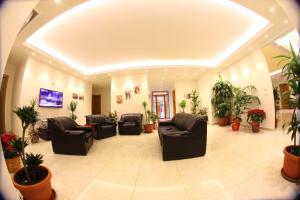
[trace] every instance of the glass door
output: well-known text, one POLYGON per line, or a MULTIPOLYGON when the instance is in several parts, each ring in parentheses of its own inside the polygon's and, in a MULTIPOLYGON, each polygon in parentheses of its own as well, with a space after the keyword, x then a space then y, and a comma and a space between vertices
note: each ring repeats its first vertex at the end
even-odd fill
POLYGON ((152 112, 156 113, 157 117, 158 115, 160 119, 165 119, 169 118, 169 100, 168 98, 169 96, 167 91, 160 92, 156 91, 158 92, 152 92, 152 112))

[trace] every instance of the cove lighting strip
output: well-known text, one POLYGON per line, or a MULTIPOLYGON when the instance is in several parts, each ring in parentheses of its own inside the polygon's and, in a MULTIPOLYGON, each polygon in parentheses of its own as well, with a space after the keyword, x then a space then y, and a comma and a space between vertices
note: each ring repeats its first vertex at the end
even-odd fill
POLYGON ((104 73, 123 70, 126 69, 139 69, 151 66, 162 66, 166 67, 171 66, 184 66, 205 67, 216 68, 221 64, 231 55, 252 38, 266 27, 269 23, 269 21, 262 17, 258 15, 254 12, 238 4, 228 0, 223 0, 217 2, 231 9, 236 10, 254 19, 256 23, 247 31, 239 38, 228 47, 219 55, 217 55, 214 59, 204 60, 190 60, 186 59, 180 60, 148 60, 138 61, 130 63, 124 63, 102 66, 85 66, 75 61, 68 57, 58 50, 51 47, 51 45, 45 43, 42 39, 43 35, 66 19, 72 18, 74 16, 82 12, 90 9, 94 7, 102 4, 109 0, 92 0, 87 2, 73 8, 69 10, 58 16, 49 22, 37 31, 26 40, 26 43, 29 47, 37 49, 48 55, 53 57, 59 61, 84 74, 89 75, 97 73, 104 73))

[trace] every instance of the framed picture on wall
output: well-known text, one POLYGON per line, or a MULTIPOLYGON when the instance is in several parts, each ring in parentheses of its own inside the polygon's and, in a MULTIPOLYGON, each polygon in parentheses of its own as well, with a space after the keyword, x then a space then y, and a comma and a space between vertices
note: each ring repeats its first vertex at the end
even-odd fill
POLYGON ((73 100, 74 99, 78 99, 78 94, 76 93, 72 93, 73 100))
POLYGON ((122 104, 123 102, 123 95, 116 95, 116 103, 118 104, 122 104))
POLYGON ((190 99, 191 98, 191 94, 189 93, 185 94, 184 95, 185 99, 190 99))
POLYGON ((79 98, 79 100, 84 100, 84 96, 82 95, 80 95, 79 98))
POLYGON ((125 99, 127 100, 131 99, 131 90, 125 90, 125 99))
POLYGON ((134 91, 135 94, 140 94, 140 86, 138 85, 139 86, 135 86, 134 91))

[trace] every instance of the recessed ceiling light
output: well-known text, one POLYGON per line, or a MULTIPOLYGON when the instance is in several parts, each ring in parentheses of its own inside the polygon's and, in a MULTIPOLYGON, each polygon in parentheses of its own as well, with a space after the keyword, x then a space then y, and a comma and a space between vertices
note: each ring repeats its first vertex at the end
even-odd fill
POLYGON ((254 47, 249 47, 248 49, 250 52, 253 48, 254 47))
POLYGON ((36 55, 35 52, 32 52, 32 55, 35 56, 36 55))
POLYGON ((55 0, 55 3, 59 4, 60 2, 61 4, 61 0, 55 0))
POLYGON ((53 64, 52 63, 51 59, 50 61, 48 61, 49 64, 53 64))
POLYGON ((283 21, 285 22, 283 23, 288 24, 288 20, 287 19, 283 21))
POLYGON ((273 7, 271 7, 270 10, 271 12, 275 12, 276 9, 273 7))
POLYGON ((96 78, 96 76, 93 76, 93 78, 96 78))
POLYGON ((230 64, 226 63, 225 66, 228 66, 230 64))
POLYGON ((126 71, 125 74, 128 74, 128 71, 126 71))
POLYGON ((65 66, 63 69, 63 70, 67 70, 65 66))
POLYGON ((147 71, 149 70, 145 69, 145 73, 149 72, 147 71))
POLYGON ((267 35, 265 35, 265 38, 268 39, 270 37, 267 35))
POLYGON ((164 69, 165 72, 169 71, 167 70, 169 69, 164 69))
POLYGON ((109 76, 111 76, 110 72, 108 75, 109 76))

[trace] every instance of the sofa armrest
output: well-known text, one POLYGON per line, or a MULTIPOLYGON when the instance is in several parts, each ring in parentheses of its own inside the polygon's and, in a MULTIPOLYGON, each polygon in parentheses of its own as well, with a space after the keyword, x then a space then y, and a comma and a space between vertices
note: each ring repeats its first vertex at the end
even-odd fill
POLYGON ((83 130, 66 130, 65 133, 69 135, 84 135, 85 133, 85 131, 83 130))
POLYGON ((107 120, 106 119, 105 124, 113 125, 117 125, 115 124, 117 123, 109 120, 107 120))
POLYGON ((191 132, 187 131, 171 131, 169 132, 161 134, 164 136, 162 137, 170 137, 170 138, 174 137, 187 136, 191 135, 191 132))
MULTIPOLYGON (((92 131, 93 129, 93 127, 89 126, 78 126, 77 125, 76 130, 85 131, 92 131)), ((93 123, 92 126, 94 126, 93 123)))
POLYGON ((163 121, 159 122, 159 126, 166 126, 173 125, 173 123, 170 119, 169 121, 163 121))
POLYGON ((120 125, 124 124, 125 121, 121 120, 119 122, 118 120, 118 125, 120 125))

